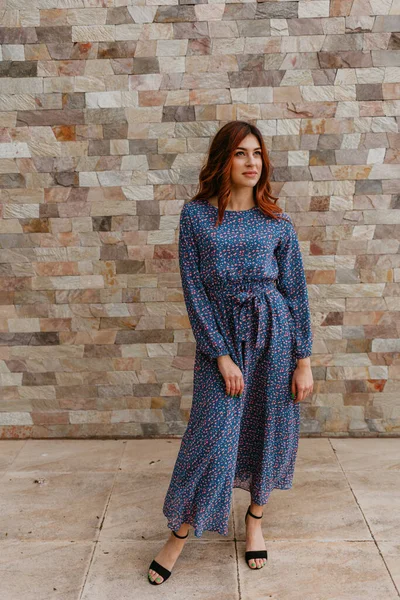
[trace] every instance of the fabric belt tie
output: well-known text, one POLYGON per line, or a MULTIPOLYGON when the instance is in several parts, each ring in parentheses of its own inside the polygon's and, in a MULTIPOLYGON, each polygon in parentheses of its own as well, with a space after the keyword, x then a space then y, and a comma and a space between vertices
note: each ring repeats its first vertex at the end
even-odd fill
POLYGON ((250 310, 253 306, 257 321, 257 329, 256 348, 261 348, 265 346, 266 342, 267 320, 267 314, 268 306, 264 294, 273 288, 277 288, 272 281, 271 284, 265 286, 261 289, 244 291, 240 291, 229 294, 233 301, 233 313, 236 337, 241 340, 246 339, 246 333, 250 318, 246 318, 245 313, 250 310))

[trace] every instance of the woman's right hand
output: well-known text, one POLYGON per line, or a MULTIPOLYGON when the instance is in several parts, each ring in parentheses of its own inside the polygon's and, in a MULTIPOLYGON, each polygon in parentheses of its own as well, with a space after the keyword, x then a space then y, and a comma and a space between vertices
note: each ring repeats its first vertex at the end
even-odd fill
POLYGON ((244 389, 244 384, 243 375, 240 369, 237 365, 232 359, 230 355, 224 355, 217 357, 218 367, 224 379, 226 387, 226 393, 232 396, 237 395, 242 393, 244 389))

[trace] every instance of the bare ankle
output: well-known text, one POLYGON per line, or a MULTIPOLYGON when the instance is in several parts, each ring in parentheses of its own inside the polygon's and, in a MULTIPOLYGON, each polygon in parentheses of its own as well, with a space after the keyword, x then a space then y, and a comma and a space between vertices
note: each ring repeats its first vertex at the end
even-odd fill
POLYGON ((183 523, 179 529, 180 530, 175 531, 176 534, 180 536, 186 536, 190 528, 190 525, 186 523, 183 523))
POLYGON ((250 512, 251 512, 256 516, 258 517, 263 515, 263 505, 259 505, 252 502, 250 506, 250 512))

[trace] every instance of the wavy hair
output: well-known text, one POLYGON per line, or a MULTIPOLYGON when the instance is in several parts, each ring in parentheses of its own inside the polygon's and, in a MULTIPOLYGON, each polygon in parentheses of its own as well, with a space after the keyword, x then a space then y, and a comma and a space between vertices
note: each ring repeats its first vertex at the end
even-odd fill
POLYGON ((221 224, 226 207, 230 201, 231 191, 230 174, 235 150, 249 133, 257 137, 261 148, 262 164, 262 169, 260 177, 253 189, 254 201, 265 214, 275 219, 283 212, 282 208, 276 205, 278 198, 271 194, 270 176, 272 172, 272 168, 261 132, 256 126, 245 121, 230 121, 218 130, 211 143, 206 164, 202 166, 199 177, 199 190, 191 200, 207 200, 213 196, 218 196, 218 213, 216 226, 221 224))

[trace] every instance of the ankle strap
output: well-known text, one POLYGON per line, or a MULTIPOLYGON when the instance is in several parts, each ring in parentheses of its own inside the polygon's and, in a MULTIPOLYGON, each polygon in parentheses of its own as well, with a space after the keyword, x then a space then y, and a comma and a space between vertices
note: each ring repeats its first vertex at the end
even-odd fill
POLYGON ((188 537, 189 533, 189 530, 185 536, 181 536, 179 535, 174 531, 171 532, 178 538, 183 539, 184 539, 188 537))
POLYGON ((263 515, 259 516, 255 515, 250 511, 250 506, 247 511, 248 514, 254 518, 260 519, 260 517, 261 519, 263 515))

